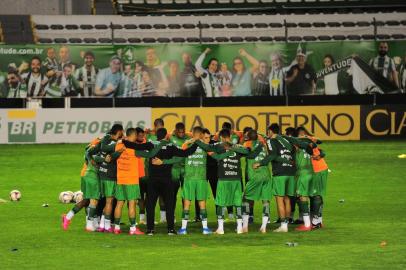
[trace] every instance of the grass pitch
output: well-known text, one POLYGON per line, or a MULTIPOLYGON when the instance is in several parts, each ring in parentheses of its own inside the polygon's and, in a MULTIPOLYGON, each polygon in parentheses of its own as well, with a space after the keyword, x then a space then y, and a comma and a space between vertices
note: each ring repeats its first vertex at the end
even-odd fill
MULTIPOLYGON (((116 235, 84 232, 84 212, 79 213, 73 220, 69 231, 62 231, 59 217, 73 206, 58 203, 58 196, 61 191, 70 190, 75 191, 80 189, 79 173, 82 163, 83 145, 0 145, 0 198, 8 199, 8 192, 15 188, 22 192, 22 201, 14 203, 10 202, 0 203, 0 269, 193 269, 268 269, 272 268, 313 269, 406 269, 406 159, 397 159, 398 155, 406 152, 405 141, 392 142, 326 142, 322 148, 327 152, 327 161, 332 171, 329 175, 327 196, 323 218, 325 229, 303 233, 295 232, 292 225, 288 234, 268 233, 264 235, 257 232, 261 216, 261 205, 256 202, 254 224, 247 235, 234 234, 235 223, 226 224, 226 234, 222 236, 213 235, 203 236, 200 232, 201 225, 190 223, 188 236, 167 236, 163 225, 158 226, 156 235, 152 237, 144 236, 132 237, 126 234, 116 235), (298 242, 298 247, 288 247, 285 242, 298 242), (43 203, 49 203, 49 208, 41 207, 43 203)), ((215 230, 216 222, 213 200, 208 204, 209 226, 215 230)), ((271 202, 271 220, 275 220, 275 203, 271 202)), ((178 203, 177 216, 179 227, 180 215, 180 203, 178 203)), ((122 220, 128 224, 125 211, 122 220)), ((270 229, 276 228, 276 224, 271 224, 270 229)))

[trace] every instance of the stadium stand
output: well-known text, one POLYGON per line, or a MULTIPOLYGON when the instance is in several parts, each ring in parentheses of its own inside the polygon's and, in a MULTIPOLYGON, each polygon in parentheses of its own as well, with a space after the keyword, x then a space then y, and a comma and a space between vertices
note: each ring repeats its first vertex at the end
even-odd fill
POLYGON ((34 24, 35 34, 39 43, 61 43, 61 39, 66 39, 67 43, 94 43, 94 39, 101 43, 108 43, 107 39, 115 43, 137 43, 142 42, 146 43, 185 42, 213 42, 217 43, 230 42, 274 41, 279 42, 318 41, 339 40, 404 39, 406 31, 406 12, 380 13, 346 14, 315 14, 309 17, 308 15, 282 14, 275 15, 257 14, 205 16, 169 16, 165 15, 155 16, 126 16, 108 15, 87 17, 79 15, 67 17, 59 16, 33 15, 31 18, 34 24))
POLYGON ((26 15, 20 15, 16 16, 12 15, 0 15, 0 21, 2 28, 2 40, 6 43, 15 44, 34 43, 32 23, 31 24, 30 16, 26 15))
POLYGON ((127 15, 134 14, 139 15, 147 13, 152 14, 183 14, 234 13, 254 13, 252 12, 271 14, 303 14, 307 13, 314 14, 328 14, 336 12, 343 14, 352 13, 357 14, 365 12, 379 12, 389 10, 393 10, 393 8, 405 8, 404 0, 392 0, 388 1, 378 0, 115 0, 114 3, 117 13, 127 15))

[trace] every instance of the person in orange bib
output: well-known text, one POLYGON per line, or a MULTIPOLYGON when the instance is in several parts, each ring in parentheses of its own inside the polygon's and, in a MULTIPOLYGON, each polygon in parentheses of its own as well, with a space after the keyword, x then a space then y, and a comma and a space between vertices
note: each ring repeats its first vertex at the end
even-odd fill
MULTIPOLYGON (((136 227, 136 208, 137 200, 140 199, 140 195, 139 178, 145 175, 143 165, 140 161, 140 157, 150 157, 155 154, 160 150, 161 146, 157 147, 153 150, 148 147, 153 145, 149 143, 139 144, 135 149, 125 148, 124 142, 118 142, 115 147, 115 153, 120 153, 117 159, 117 185, 113 196, 117 199, 117 204, 114 213, 114 234, 121 234, 120 221, 122 213, 122 209, 125 201, 128 201, 128 212, 130 224, 130 228, 129 235, 141 235, 145 234, 136 227), (139 151, 140 150, 148 150, 146 149, 152 150, 151 152, 139 151), (124 151, 120 152, 124 147, 124 151)), ((127 141, 135 143, 137 139, 137 130, 134 128, 129 128, 126 132, 127 141)))
POLYGON ((324 159, 326 155, 324 151, 317 147, 313 149, 312 163, 313 167, 314 174, 312 183, 313 187, 311 199, 311 211, 313 215, 312 220, 312 228, 317 229, 322 228, 323 224, 322 217, 323 204, 323 200, 326 194, 327 179, 329 171, 328 166, 324 159))

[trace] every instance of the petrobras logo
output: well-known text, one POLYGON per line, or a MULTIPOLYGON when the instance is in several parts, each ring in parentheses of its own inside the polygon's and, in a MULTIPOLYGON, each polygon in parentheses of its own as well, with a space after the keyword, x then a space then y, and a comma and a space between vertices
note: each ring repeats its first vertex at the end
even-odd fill
POLYGON ((122 124, 125 129, 132 127, 141 127, 150 126, 151 117, 150 108, 133 108, 129 109, 125 108, 121 109, 35 109, 22 109, 0 110, 0 143, 87 143, 97 136, 99 137, 108 132, 113 124, 118 123, 122 124))
POLYGON ((8 140, 9 143, 36 143, 36 120, 35 122, 36 115, 36 111, 32 110, 12 110, 7 112, 7 116, 8 120, 7 124, 8 140))

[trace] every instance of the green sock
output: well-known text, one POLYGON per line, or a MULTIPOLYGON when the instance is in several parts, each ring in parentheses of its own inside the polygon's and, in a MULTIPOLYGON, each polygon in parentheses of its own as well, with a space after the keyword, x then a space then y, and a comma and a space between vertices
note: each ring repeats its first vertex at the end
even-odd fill
MULTIPOLYGON (((242 207, 240 206, 235 206, 236 210, 236 213, 237 219, 242 219, 242 207)), ((249 210, 249 205, 248 208, 249 210)), ((248 212, 249 214, 249 211, 248 212)))
POLYGON ((320 197, 321 201, 321 203, 319 207, 319 214, 318 212, 320 218, 321 216, 322 218, 322 214, 324 205, 323 197, 320 197))
POLYGON ((322 200, 320 196, 315 196, 313 200, 313 208, 312 210, 314 217, 319 217, 320 215, 322 203, 322 200))
POLYGON ((182 215, 182 219, 187 220, 189 220, 189 210, 183 210, 182 215))
POLYGON ((81 207, 79 207, 76 205, 75 205, 72 210, 74 214, 78 213, 81 209, 81 207))
POLYGON ((88 220, 90 220, 96 216, 96 207, 94 206, 89 205, 88 210, 89 215, 88 216, 88 220))
POLYGON ((299 206, 299 210, 302 215, 309 215, 309 206, 308 201, 300 201, 298 202, 299 206))
POLYGON ((250 206, 248 201, 244 201, 246 202, 243 202, 243 214, 245 215, 249 215, 250 211, 250 206))
POLYGON ((217 206, 216 209, 216 214, 218 219, 224 219, 224 215, 223 208, 222 206, 217 206))
POLYGON ((114 221, 115 226, 116 225, 120 225, 120 218, 115 218, 114 221))
POLYGON ((200 209, 200 217, 202 220, 206 220, 207 218, 207 213, 206 209, 200 209))
POLYGON ((265 202, 267 203, 263 203, 263 209, 262 213, 264 217, 265 216, 269 217, 270 215, 270 207, 269 202, 265 202))
POLYGON ((136 224, 136 219, 134 218, 129 218, 131 228, 132 226, 133 228, 136 224))

